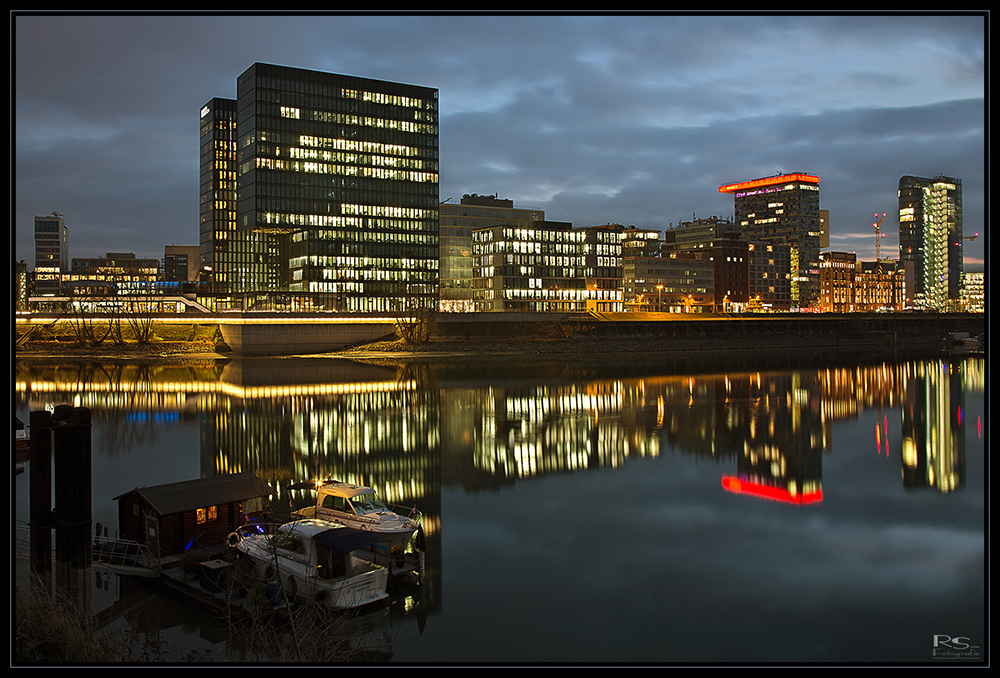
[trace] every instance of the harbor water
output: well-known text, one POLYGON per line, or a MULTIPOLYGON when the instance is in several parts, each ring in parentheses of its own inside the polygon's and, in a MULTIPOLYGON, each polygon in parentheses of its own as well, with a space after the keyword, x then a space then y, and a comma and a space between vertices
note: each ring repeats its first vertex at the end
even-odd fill
MULTIPOLYGON (((504 663, 977 663, 986 660, 986 362, 983 355, 934 352, 898 360, 698 361, 483 363, 468 361, 369 365, 327 357, 219 360, 150 365, 15 360, 15 414, 27 424, 31 411, 66 403, 92 410, 92 496, 95 530, 118 531, 117 496, 136 488, 252 470, 273 486, 272 506, 300 506, 309 499, 289 487, 302 480, 331 477, 373 486, 388 503, 419 507, 425 516, 426 578, 388 608, 365 613, 367 657, 403 664, 504 663)), ((94 613, 101 626, 121 626, 127 617, 168 646, 167 657, 232 661, 245 657, 218 616, 153 580, 94 575, 94 613)), ((30 465, 12 480, 17 525, 28 523, 30 465)))

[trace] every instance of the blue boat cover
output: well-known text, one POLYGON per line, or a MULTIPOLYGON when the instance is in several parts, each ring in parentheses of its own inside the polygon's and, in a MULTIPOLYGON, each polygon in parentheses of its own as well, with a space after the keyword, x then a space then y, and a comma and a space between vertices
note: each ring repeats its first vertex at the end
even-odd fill
POLYGON ((325 531, 315 535, 314 540, 325 548, 332 552, 340 554, 346 554, 358 549, 387 540, 386 536, 375 532, 358 530, 347 527, 342 527, 325 531))

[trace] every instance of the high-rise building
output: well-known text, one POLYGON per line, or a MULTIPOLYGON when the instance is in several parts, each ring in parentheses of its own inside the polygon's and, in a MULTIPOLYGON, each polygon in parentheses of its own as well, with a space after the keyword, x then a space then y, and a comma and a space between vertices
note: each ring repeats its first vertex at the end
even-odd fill
POLYGON ((914 266, 914 296, 912 303, 919 307, 941 309, 959 300, 963 265, 963 246, 962 189, 961 180, 940 175, 931 179, 912 176, 900 177, 898 189, 899 229, 899 249, 901 261, 912 261, 914 266))
POLYGON ((267 64, 256 63, 238 77, 236 100, 212 99, 202 110, 202 264, 212 267, 215 291, 242 294, 244 301, 269 296, 271 303, 334 311, 388 313, 438 306, 438 104, 437 89, 267 64))
POLYGON ((229 99, 213 98, 200 111, 200 265, 211 274, 215 291, 228 293, 237 291, 240 266, 236 258, 238 251, 236 221, 237 190, 236 141, 236 101, 229 99))
POLYGON ((35 269, 34 295, 58 295, 61 290, 62 276, 69 274, 70 266, 68 235, 68 229, 65 224, 64 215, 53 213, 48 216, 34 216, 35 269))
POLYGON ((544 211, 539 209, 515 207, 513 200, 501 199, 494 195, 465 194, 459 204, 444 202, 439 205, 440 228, 439 233, 440 257, 440 310, 451 312, 471 311, 475 309, 473 298, 473 231, 499 225, 507 225, 519 228, 531 227, 535 222, 544 221, 544 211))
POLYGON ((802 308, 817 306, 820 300, 819 261, 821 234, 824 226, 819 207, 819 177, 810 174, 792 173, 772 176, 718 187, 719 192, 734 194, 735 225, 743 237, 750 241, 780 245, 788 245, 793 249, 792 256, 793 265, 791 283, 792 305, 802 308))

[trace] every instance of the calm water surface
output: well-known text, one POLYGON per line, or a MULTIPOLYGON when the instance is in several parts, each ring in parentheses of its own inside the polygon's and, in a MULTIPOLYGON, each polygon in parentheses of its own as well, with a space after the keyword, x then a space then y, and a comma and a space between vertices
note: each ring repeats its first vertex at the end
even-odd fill
MULTIPOLYGON (((934 637, 968 643, 985 658, 985 359, 981 356, 931 355, 927 359, 786 366, 634 365, 530 365, 491 370, 465 364, 387 369, 318 358, 255 360, 144 368, 97 365, 17 365, 15 411, 26 422, 30 411, 66 402, 93 410, 93 520, 117 530, 117 495, 135 488, 252 469, 276 487, 278 504, 306 501, 287 487, 299 479, 329 476, 371 484, 390 502, 418 506, 427 515, 427 579, 419 590, 371 623, 391 630, 381 656, 402 663, 920 662, 957 661, 935 659, 934 637)), ((127 604, 173 645, 225 657, 228 639, 213 618, 174 595, 115 577, 95 580, 95 608, 112 621, 127 604)), ((28 521, 28 471, 14 478, 17 521, 28 521)))

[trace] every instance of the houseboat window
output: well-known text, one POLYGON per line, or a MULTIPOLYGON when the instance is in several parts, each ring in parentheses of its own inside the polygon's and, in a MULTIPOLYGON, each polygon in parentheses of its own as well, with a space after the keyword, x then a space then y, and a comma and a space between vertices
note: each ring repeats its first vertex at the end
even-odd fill
POLYGON ((205 523, 211 520, 215 520, 217 517, 217 506, 209 506, 211 507, 199 508, 196 512, 196 522, 199 524, 205 523))

